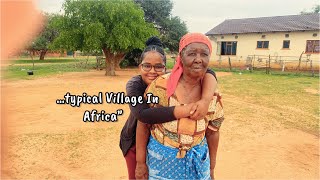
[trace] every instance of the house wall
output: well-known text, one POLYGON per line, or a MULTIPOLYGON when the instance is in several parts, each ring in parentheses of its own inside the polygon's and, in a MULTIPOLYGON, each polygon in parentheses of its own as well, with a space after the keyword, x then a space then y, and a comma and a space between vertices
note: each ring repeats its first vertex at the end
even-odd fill
MULTIPOLYGON (((282 32, 260 33, 236 34, 232 35, 214 35, 209 37, 212 43, 213 49, 211 60, 224 60, 229 57, 233 60, 246 60, 248 55, 264 55, 269 56, 267 55, 276 56, 295 56, 297 60, 303 51, 306 51, 306 40, 319 40, 320 35, 319 31, 306 31, 304 32, 282 32), (220 50, 220 48, 217 48, 217 41, 237 41, 237 51, 236 55, 218 55, 217 50, 220 50), (257 41, 269 41, 269 49, 257 49, 257 41), (290 49, 282 49, 284 39, 285 40, 290 40, 290 49), (313 37, 313 33, 317 33, 317 37, 313 37), (289 34, 288 38, 285 37, 285 34, 289 34), (265 38, 262 38, 262 35, 265 35, 265 38), (237 35, 238 37, 236 40, 235 36, 237 35), (220 36, 224 36, 223 40, 220 36)), ((309 57, 318 61, 319 57, 319 53, 313 54, 309 57)), ((306 54, 303 55, 306 56, 306 54)), ((291 58, 287 57, 289 59, 291 58)))

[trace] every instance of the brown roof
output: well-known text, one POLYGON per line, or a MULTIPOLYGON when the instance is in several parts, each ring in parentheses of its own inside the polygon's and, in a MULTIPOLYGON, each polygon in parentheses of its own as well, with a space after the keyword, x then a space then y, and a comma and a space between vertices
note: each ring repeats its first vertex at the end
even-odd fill
POLYGON ((269 17, 250 18, 242 19, 232 19, 226 20, 206 33, 206 35, 230 34, 250 33, 259 32, 285 32, 298 31, 315 30, 319 30, 319 13, 314 13, 316 14, 300 15, 279 16, 269 17))

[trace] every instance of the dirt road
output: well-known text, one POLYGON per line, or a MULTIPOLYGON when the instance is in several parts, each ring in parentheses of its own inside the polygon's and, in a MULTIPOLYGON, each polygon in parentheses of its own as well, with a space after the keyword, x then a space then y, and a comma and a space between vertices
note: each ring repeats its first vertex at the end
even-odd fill
MULTIPOLYGON (((4 113, 7 120, 7 132, 1 141, 8 140, 2 159, 4 163, 2 172, 3 178, 26 179, 127 179, 127 174, 125 162, 118 145, 120 132, 129 114, 128 105, 110 104, 91 105, 83 104, 79 107, 72 107, 68 105, 57 105, 55 100, 60 99, 68 92, 80 96, 84 91, 89 95, 95 95, 99 92, 120 92, 125 91, 125 85, 129 78, 138 73, 137 70, 125 70, 117 72, 118 76, 114 77, 106 77, 102 71, 96 71, 76 73, 67 73, 51 77, 32 80, 21 80, 2 83, 4 113), (119 109, 124 109, 124 114, 120 116, 117 122, 104 122, 86 123, 82 121, 84 110, 104 110, 108 113, 112 113, 119 109)), ((239 97, 234 97, 223 94, 226 120, 221 129, 221 135, 216 170, 216 179, 319 179, 319 137, 294 129, 286 129, 280 124, 267 124, 265 113, 271 113, 268 108, 255 105, 244 101, 239 97), (253 122, 249 120, 245 112, 241 114, 241 107, 245 104, 247 108, 260 111, 253 117, 262 121, 253 122)), ((218 73, 218 77, 231 74, 225 73, 218 73)))

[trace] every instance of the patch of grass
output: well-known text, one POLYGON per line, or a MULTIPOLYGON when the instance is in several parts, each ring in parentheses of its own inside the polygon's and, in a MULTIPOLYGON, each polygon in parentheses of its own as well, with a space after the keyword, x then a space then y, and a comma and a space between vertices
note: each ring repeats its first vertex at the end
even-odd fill
POLYGON ((168 58, 166 61, 166 68, 168 69, 172 69, 175 63, 175 59, 171 58, 168 58))
MULTIPOLYGON (((254 74, 269 75, 273 75, 291 77, 312 77, 312 73, 310 72, 303 72, 305 71, 297 72, 287 71, 283 72, 279 70, 270 70, 270 74, 266 74, 266 70, 264 69, 256 69, 251 72, 250 71, 238 68, 233 68, 232 67, 231 72, 229 68, 219 68, 210 66, 211 69, 215 71, 226 72, 238 73, 245 74, 254 74)), ((314 76, 315 78, 319 78, 319 73, 317 72, 315 72, 314 76)))
MULTIPOLYGON (((68 58, 54 59, 47 59, 43 60, 35 59, 34 60, 28 59, 10 60, 11 64, 31 64, 36 63, 34 64, 51 63, 66 63, 81 62, 86 60, 87 58, 82 57, 80 58, 75 58, 77 59, 71 58, 73 59, 68 58)), ((91 57, 87 59, 91 62, 94 61, 95 63, 96 59, 91 57)))
MULTIPOLYGON (((319 126, 319 94, 313 94, 305 90, 308 88, 318 90, 319 86, 319 82, 318 78, 302 76, 303 75, 287 75, 287 76, 276 74, 267 75, 261 72, 255 72, 251 73, 246 71, 241 74, 234 72, 232 76, 226 76, 218 77, 219 82, 219 86, 224 96, 236 97, 236 100, 260 106, 275 114, 279 115, 272 118, 270 116, 270 124, 273 121, 278 121, 285 125, 303 130, 314 134, 318 134, 319 126)), ((249 112, 248 114, 249 121, 251 115, 249 112)), ((219 71, 215 69, 216 72, 219 71)))
POLYGON ((42 64, 36 64, 33 69, 33 65, 29 63, 26 63, 26 65, 15 65, 9 66, 4 69, 4 74, 3 78, 6 79, 33 79, 38 77, 42 77, 54 74, 57 74, 67 72, 81 72, 88 71, 96 66, 96 62, 94 61, 88 61, 88 63, 85 67, 85 61, 81 61, 81 62, 77 61, 77 62, 64 63, 42 64), (27 72, 29 70, 33 70, 34 75, 28 75, 27 72))
POLYGON ((46 60, 32 60, 34 61, 30 60, 13 60, 11 61, 13 65, 14 64, 32 64, 34 62, 35 64, 44 63, 66 63, 77 62, 80 60, 72 59, 50 59, 46 60))

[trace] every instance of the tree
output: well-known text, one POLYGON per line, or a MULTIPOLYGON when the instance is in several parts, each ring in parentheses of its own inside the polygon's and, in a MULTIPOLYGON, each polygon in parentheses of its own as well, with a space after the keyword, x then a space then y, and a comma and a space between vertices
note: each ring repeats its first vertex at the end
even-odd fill
POLYGON ((168 18, 170 17, 173 6, 173 3, 170 1, 172 0, 134 0, 135 2, 135 3, 139 4, 144 11, 146 21, 152 23, 161 27, 163 19, 168 18))
POLYGON ((314 5, 312 9, 310 10, 312 11, 308 11, 304 10, 299 13, 301 14, 310 14, 319 13, 320 11, 320 5, 314 5))
POLYGON ((186 25, 179 17, 175 16, 176 17, 172 17, 166 20, 164 23, 163 33, 161 34, 161 38, 165 47, 169 48, 171 52, 174 51, 178 51, 179 47, 179 43, 182 36, 186 34, 188 32, 186 26, 186 25))
POLYGON ((57 29, 53 27, 54 22, 58 17, 59 19, 59 15, 55 14, 49 14, 45 13, 44 16, 46 17, 46 21, 44 24, 43 30, 40 33, 27 49, 29 49, 33 55, 35 51, 39 51, 40 53, 40 60, 44 60, 44 58, 46 54, 49 49, 52 49, 50 45, 58 35, 58 31, 57 29))
POLYGON ((152 35, 157 35, 156 29, 149 23, 145 22, 143 12, 133 1, 127 0, 97 0, 93 1, 71 0, 66 0, 63 5, 64 13, 65 11, 64 17, 57 25, 60 29, 60 35, 55 41, 55 45, 71 50, 79 50, 88 52, 102 49, 106 58, 106 75, 115 75, 115 67, 119 67, 120 62, 122 61, 126 53, 135 48, 143 48, 145 40, 152 35))
POLYGON ((135 0, 135 3, 139 4, 144 11, 145 13, 145 17, 146 21, 154 24, 154 27, 156 27, 160 33, 160 38, 163 42, 164 46, 170 49, 170 51, 177 51, 179 46, 179 42, 181 37, 188 32, 186 25, 179 17, 175 16, 171 16, 171 12, 173 7, 173 3, 169 0, 135 0))

